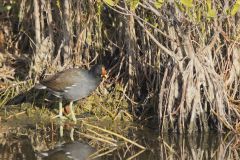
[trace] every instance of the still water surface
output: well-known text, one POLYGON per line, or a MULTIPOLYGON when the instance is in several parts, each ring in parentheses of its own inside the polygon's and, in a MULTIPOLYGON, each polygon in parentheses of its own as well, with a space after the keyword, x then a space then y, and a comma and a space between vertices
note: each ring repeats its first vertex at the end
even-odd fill
POLYGON ((132 139, 146 148, 146 150, 142 150, 137 147, 130 145, 127 147, 113 147, 109 153, 99 157, 97 155, 104 145, 100 145, 91 141, 87 141, 79 135, 74 135, 74 141, 71 140, 71 130, 65 130, 63 138, 59 136, 59 132, 57 128, 53 131, 49 131, 45 132, 36 130, 32 130, 25 133, 18 133, 16 128, 8 133, 0 135, 0 159, 9 160, 28 160, 47 159, 51 160, 76 159, 82 160, 91 155, 97 159, 110 160, 128 159, 145 160, 186 159, 206 160, 211 159, 225 160, 239 159, 240 152, 238 136, 233 134, 220 134, 212 132, 212 133, 186 135, 170 134, 164 134, 159 136, 158 132, 150 129, 144 129, 140 130, 132 129, 128 129, 128 138, 132 139))

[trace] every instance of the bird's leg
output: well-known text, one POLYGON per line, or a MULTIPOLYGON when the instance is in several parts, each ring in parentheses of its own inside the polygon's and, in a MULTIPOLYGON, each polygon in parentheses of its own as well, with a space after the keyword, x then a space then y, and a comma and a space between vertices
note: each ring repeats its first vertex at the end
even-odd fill
POLYGON ((56 118, 59 117, 61 119, 65 119, 65 117, 63 117, 63 111, 62 102, 62 98, 60 98, 59 103, 59 114, 56 116, 52 118, 56 118))
POLYGON ((70 111, 72 118, 72 119, 76 124, 76 119, 73 108, 73 101, 71 101, 70 104, 70 111))
POLYGON ((59 102, 59 116, 61 119, 63 115, 62 106, 62 99, 60 99, 59 102))
POLYGON ((73 142, 74 140, 74 127, 72 127, 70 133, 70 137, 73 142))
POLYGON ((63 137, 63 125, 61 123, 59 130, 60 128, 60 137, 63 137))

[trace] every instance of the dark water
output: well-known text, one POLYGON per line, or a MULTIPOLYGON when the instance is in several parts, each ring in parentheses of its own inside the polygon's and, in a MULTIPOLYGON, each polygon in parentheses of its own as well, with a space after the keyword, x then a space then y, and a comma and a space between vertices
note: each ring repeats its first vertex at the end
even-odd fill
MULTIPOLYGON (((185 159, 207 160, 210 159, 226 160, 239 159, 240 153, 238 136, 233 134, 220 134, 212 132, 212 133, 186 135, 170 134, 164 134, 160 136, 157 131, 146 129, 140 130, 135 128, 128 130, 128 138, 146 147, 145 151, 131 144, 114 147, 106 147, 110 152, 99 158, 104 160, 107 159, 111 160, 128 159, 146 160, 185 159)), ((19 133, 17 128, 11 130, 7 133, 0 136, 0 160, 26 160, 47 159, 51 160, 74 159, 87 159, 87 157, 95 153, 93 157, 101 153, 96 151, 104 149, 104 143, 88 140, 83 138, 76 132, 71 132, 71 129, 65 129, 63 137, 59 137, 59 128, 54 128, 51 130, 47 128, 40 130, 36 129, 28 130, 26 132, 19 133), (71 140, 71 134, 73 137, 74 141, 71 140)))

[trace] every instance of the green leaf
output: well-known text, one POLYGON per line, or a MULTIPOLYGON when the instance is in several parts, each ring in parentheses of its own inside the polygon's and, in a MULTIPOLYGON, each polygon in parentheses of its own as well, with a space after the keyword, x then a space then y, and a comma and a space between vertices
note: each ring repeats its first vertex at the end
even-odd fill
POLYGON ((238 11, 240 7, 240 0, 237 0, 233 7, 231 11, 231 16, 234 16, 238 11))
POLYGON ((182 12, 186 11, 185 10, 184 8, 181 4, 176 1, 174 1, 175 6, 182 12))
POLYGON ((189 8, 193 6, 193 0, 181 0, 180 2, 187 7, 189 7, 189 8))
POLYGON ((162 6, 164 2, 164 0, 157 0, 154 2, 154 6, 158 9, 160 9, 162 6))
POLYGON ((130 8, 132 11, 136 9, 138 7, 139 1, 140 0, 128 0, 127 2, 130 6, 130 8))
POLYGON ((197 22, 200 22, 201 21, 202 13, 200 10, 196 10, 196 16, 197 22))
POLYGON ((115 4, 116 3, 112 0, 103 0, 104 2, 110 6, 114 6, 115 4))
POLYGON ((216 17, 217 13, 216 15, 216 10, 214 9, 210 9, 209 11, 208 9, 207 17, 211 17, 212 18, 216 17))
POLYGON ((5 10, 9 11, 10 9, 11 11, 12 6, 10 5, 6 5, 5 8, 5 10))
POLYGON ((6 4, 4 7, 4 5, 0 3, 0 12, 4 12, 8 11, 12 9, 12 5, 10 4, 6 4))
POLYGON ((56 2, 56 6, 58 7, 59 10, 61 8, 60 1, 61 0, 57 0, 56 2))
POLYGON ((212 18, 216 17, 217 13, 218 12, 214 9, 212 9, 212 5, 211 2, 212 4, 211 0, 207 0, 207 11, 208 9, 207 13, 207 17, 212 18))
POLYGON ((104 3, 97 1, 97 15, 100 15, 103 8, 103 5, 102 4, 104 3))
POLYGON ((209 11, 212 7, 211 6, 211 0, 207 0, 207 8, 209 11))

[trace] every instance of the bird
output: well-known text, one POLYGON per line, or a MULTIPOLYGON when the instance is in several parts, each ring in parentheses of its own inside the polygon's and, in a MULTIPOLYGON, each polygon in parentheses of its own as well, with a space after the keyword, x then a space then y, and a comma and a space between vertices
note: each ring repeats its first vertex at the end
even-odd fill
POLYGON ((73 108, 73 102, 86 97, 90 95, 97 88, 101 82, 102 78, 106 78, 106 73, 107 73, 104 66, 102 65, 94 65, 90 70, 86 70, 81 68, 73 68, 64 70, 42 80, 37 84, 35 86, 36 89, 46 89, 55 96, 59 98, 59 115, 55 117, 58 117, 61 119, 65 118, 63 117, 62 100, 64 99, 71 102, 70 103, 69 107, 70 109, 70 113, 74 122, 76 122, 76 119, 73 108))
MULTIPOLYGON (((88 144, 84 142, 78 141, 72 141, 74 142, 69 142, 61 144, 57 146, 53 149, 46 151, 38 153, 37 156, 43 158, 41 159, 50 160, 54 160, 58 159, 61 160, 68 159, 81 160, 85 160, 91 158, 96 151, 96 149, 92 147, 88 144)), ((98 157, 97 159, 99 159, 98 157)))

